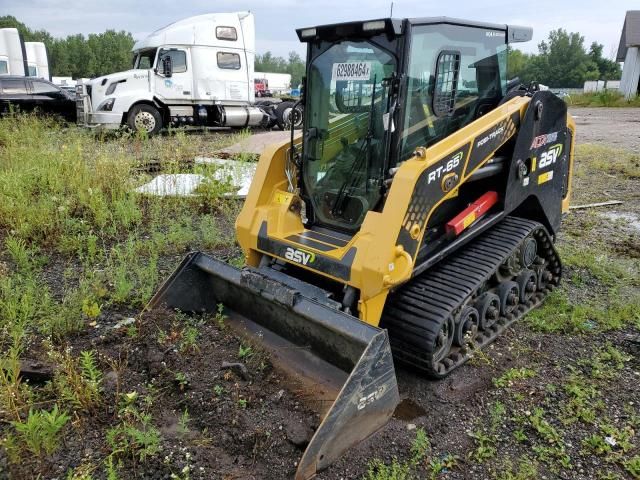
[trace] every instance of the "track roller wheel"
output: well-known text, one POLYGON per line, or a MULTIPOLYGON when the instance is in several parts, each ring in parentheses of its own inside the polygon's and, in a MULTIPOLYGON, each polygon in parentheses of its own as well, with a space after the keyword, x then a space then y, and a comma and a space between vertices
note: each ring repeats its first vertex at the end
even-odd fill
POLYGON ((518 276, 515 281, 518 285, 519 289, 519 300, 521 303, 525 303, 532 297, 536 290, 537 286, 537 275, 533 270, 525 269, 518 276))
POLYGON ((479 313, 477 309, 470 306, 465 306, 460 313, 459 319, 456 325, 454 339, 453 341, 455 345, 461 347, 465 345, 466 341, 474 338, 478 330, 479 324, 479 313))
POLYGON ((479 315, 479 329, 484 330, 489 329, 499 317, 500 309, 500 299, 496 294, 489 292, 484 292, 478 299, 475 304, 475 307, 479 315))
POLYGON ((536 268, 537 278, 537 290, 544 290, 549 284, 553 277, 552 273, 547 270, 546 265, 541 265, 536 268))
POLYGON ((505 316, 512 312, 518 305, 520 296, 518 283, 512 281, 507 281, 501 283, 497 288, 497 293, 500 300, 500 313, 505 316))
POLYGON ((533 236, 530 236, 524 240, 522 245, 520 248, 520 262, 525 268, 529 268, 533 264, 536 259, 537 255, 537 242, 533 236))
POLYGON ((452 346, 455 334, 455 323, 453 318, 450 314, 442 323, 439 331, 433 340, 431 359, 432 367, 435 372, 439 372, 444 367, 440 363, 448 356, 452 346))

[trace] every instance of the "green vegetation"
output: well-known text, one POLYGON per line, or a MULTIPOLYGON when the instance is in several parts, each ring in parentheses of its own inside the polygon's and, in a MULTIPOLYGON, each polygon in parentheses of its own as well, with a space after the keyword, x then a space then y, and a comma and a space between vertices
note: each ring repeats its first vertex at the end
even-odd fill
POLYGON ((523 82, 527 83, 535 81, 551 87, 573 87, 581 88, 586 80, 615 80, 620 78, 621 70, 618 63, 603 57, 603 45, 593 42, 587 52, 584 43, 584 37, 576 32, 568 33, 565 29, 560 28, 550 32, 547 41, 540 42, 538 46, 538 54, 526 54, 516 49, 510 49, 508 61, 508 74, 509 78, 519 77, 523 82))
POLYGON ((51 74, 57 76, 72 76, 73 78, 94 77, 125 70, 131 68, 131 50, 134 44, 134 40, 131 33, 111 29, 99 34, 89 34, 87 38, 81 34, 70 35, 65 38, 55 38, 48 32, 44 30, 33 31, 12 16, 0 16, 0 28, 12 27, 17 28, 23 37, 24 41, 36 41, 45 43, 47 50, 51 74))
POLYGON ((627 99, 616 90, 603 90, 605 91, 579 94, 572 94, 568 97, 564 98, 568 105, 579 107, 640 107, 640 96, 637 96, 627 99))
POLYGON ((43 455, 51 455, 60 445, 60 437, 62 430, 70 419, 69 415, 61 411, 60 413, 56 404, 50 412, 45 410, 33 411, 31 408, 25 421, 17 421, 11 422, 15 429, 16 435, 10 442, 15 442, 14 446, 23 447, 33 454, 39 457, 43 455))
POLYGON ((536 374, 535 370, 526 367, 516 368, 515 367, 505 371, 503 375, 498 378, 493 380, 494 385, 499 388, 502 388, 512 386, 516 381, 529 378, 534 377, 536 374))
POLYGON ((579 160, 576 170, 576 175, 583 177, 590 172, 596 171, 619 176, 626 178, 640 178, 640 153, 593 144, 587 144, 585 145, 578 145, 576 151, 576 156, 579 160))
MULTIPOLYGON (((423 463, 427 454, 429 453, 431 446, 427 436, 423 429, 417 429, 416 433, 416 437, 411 447, 410 458, 407 462, 402 462, 394 457, 390 464, 386 464, 379 459, 375 459, 370 462, 367 474, 365 475, 364 480, 409 480, 415 477, 417 468, 423 463)), ((441 469, 439 464, 433 464, 438 466, 438 470, 434 474, 434 470, 432 467, 432 474, 430 478, 434 478, 441 469)), ((455 462, 452 456, 448 462, 455 462)))
MULTIPOLYGON (((237 202, 218 197, 226 190, 208 194, 206 202, 197 197, 174 199, 141 196, 133 191, 136 186, 149 181, 148 167, 170 173, 191 172, 193 158, 224 146, 217 136, 189 136, 182 131, 155 138, 126 134, 104 138, 74 127, 65 128, 53 122, 26 115, 0 119, 0 342, 0 416, 4 449, 14 452, 11 461, 22 462, 19 453, 27 449, 40 459, 49 459, 56 446, 62 429, 82 429, 83 420, 104 410, 105 403, 115 400, 111 389, 107 398, 104 389, 106 367, 116 370, 121 359, 102 358, 88 346, 75 350, 70 345, 74 335, 89 331, 109 332, 111 320, 103 314, 118 308, 140 310, 147 302, 163 276, 158 272, 161 262, 171 265, 195 243, 202 248, 235 250, 231 227, 239 206, 237 202), (20 359, 33 353, 56 367, 50 381, 41 387, 25 382, 20 375, 20 359), (80 420, 68 426, 69 417, 80 420)), ((110 479, 122 462, 143 462, 158 452, 160 437, 149 412, 136 405, 134 400, 120 408, 117 422, 104 434, 114 457, 104 465, 110 479)), ((201 320, 177 316, 169 331, 156 333, 165 348, 173 348, 183 355, 198 353, 201 320)), ((46 461, 40 460, 30 467, 34 473, 46 470, 46 461)), ((126 334, 134 339, 138 334, 137 324, 127 326, 126 334)), ((187 388, 187 378, 177 380, 178 390, 187 388)), ((80 467, 73 472, 75 479, 84 474, 80 467)))

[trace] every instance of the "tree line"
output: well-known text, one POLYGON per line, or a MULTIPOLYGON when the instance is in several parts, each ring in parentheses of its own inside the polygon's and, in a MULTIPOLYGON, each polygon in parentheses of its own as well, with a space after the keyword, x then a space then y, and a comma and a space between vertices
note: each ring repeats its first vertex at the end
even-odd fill
MULTIPOLYGON (((125 70, 131 68, 132 62, 131 50, 134 44, 134 40, 131 33, 123 31, 108 30, 100 34, 90 34, 86 37, 81 34, 70 35, 65 38, 55 38, 45 30, 33 30, 12 16, 0 16, 0 28, 17 28, 25 41, 35 41, 45 43, 47 49, 51 76, 71 76, 75 78, 89 77, 90 78, 125 70)), ((269 52, 256 56, 255 71, 278 73, 287 73, 292 75, 291 84, 293 88, 301 82, 305 71, 305 63, 298 53, 291 51, 287 59, 276 56, 269 52)))
MULTIPOLYGON (((582 87, 586 80, 618 80, 622 73, 618 63, 603 56, 603 45, 594 41, 587 50, 584 43, 584 37, 575 31, 570 33, 563 29, 550 31, 548 39, 539 43, 537 54, 528 54, 510 47, 508 53, 508 78, 519 77, 525 84, 534 81, 553 87, 582 87)), ((134 42, 131 32, 108 30, 103 33, 85 36, 81 34, 70 35, 65 38, 55 38, 45 30, 32 30, 12 16, 1 16, 0 28, 13 27, 19 30, 25 41, 44 41, 48 51, 50 70, 54 76, 95 77, 131 68, 131 52, 134 42)), ((287 73, 292 76, 291 85, 297 87, 305 73, 305 62, 296 51, 290 52, 287 59, 268 52, 256 55, 255 70, 262 72, 287 73)))
POLYGON ((25 41, 43 42, 47 49, 50 71, 52 76, 70 76, 74 78, 95 77, 131 68, 132 57, 131 52, 134 42, 131 32, 108 30, 99 34, 90 34, 86 37, 81 34, 70 35, 65 38, 55 38, 48 32, 44 30, 32 30, 12 16, 1 16, 0 21, 0 28, 17 28, 25 41))
POLYGON ((563 29, 558 29, 550 32, 547 40, 538 43, 538 54, 528 54, 516 49, 509 48, 507 64, 509 78, 519 77, 522 82, 527 83, 535 81, 551 87, 582 88, 586 80, 619 80, 621 76, 621 69, 618 63, 603 56, 603 45, 593 41, 588 50, 584 46, 584 37, 575 32, 569 33, 563 29))

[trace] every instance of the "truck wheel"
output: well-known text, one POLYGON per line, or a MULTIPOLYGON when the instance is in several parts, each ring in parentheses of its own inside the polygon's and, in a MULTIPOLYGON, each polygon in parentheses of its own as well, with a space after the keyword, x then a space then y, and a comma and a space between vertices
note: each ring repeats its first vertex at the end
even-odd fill
POLYGON ((127 121, 128 125, 132 130, 136 131, 140 129, 151 135, 158 133, 162 127, 162 117, 159 111, 155 107, 145 104, 141 104, 133 107, 129 112, 127 121))
POLYGON ((278 104, 275 109, 276 121, 280 129, 285 130, 290 130, 290 122, 293 121, 295 130, 302 127, 302 121, 303 117, 302 112, 302 108, 300 105, 293 111, 294 102, 286 101, 278 104))

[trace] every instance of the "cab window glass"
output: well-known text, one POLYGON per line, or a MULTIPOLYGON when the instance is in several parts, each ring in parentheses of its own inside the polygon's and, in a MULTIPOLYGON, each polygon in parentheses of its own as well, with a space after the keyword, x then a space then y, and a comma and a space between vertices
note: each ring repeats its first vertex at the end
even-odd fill
POLYGON ((216 37, 218 40, 237 41, 237 32, 235 27, 225 26, 217 26, 216 29, 216 37))
POLYGON ((8 74, 8 62, 5 60, 0 60, 0 75, 4 74, 8 74))
POLYGON ((58 91, 57 87, 54 86, 45 82, 33 81, 32 84, 32 90, 33 94, 42 94, 57 93, 58 91))
POLYGON ((416 26, 412 28, 408 73, 407 100, 401 143, 401 159, 409 157, 416 147, 432 145, 468 124, 498 104, 506 89, 506 45, 505 32, 501 31, 444 24, 416 26))
POLYGON ((37 76, 37 66, 33 65, 28 65, 28 76, 33 77, 37 76))
POLYGON ((151 50, 147 50, 139 53, 136 59, 136 63, 134 68, 139 69, 148 69, 152 68, 155 59, 156 53, 156 48, 151 50))
POLYGON ((160 59, 158 67, 162 74, 166 73, 163 70, 162 58, 169 56, 171 59, 172 73, 183 73, 187 71, 186 51, 182 50, 160 50, 159 60, 160 59))
POLYGON ((222 52, 217 52, 217 61, 218 67, 222 69, 226 69, 239 70, 241 66, 240 56, 236 53, 222 52))
POLYGON ((25 80, 13 79, 11 80, 2 80, 2 90, 4 94, 11 95, 27 94, 26 87, 25 80))

